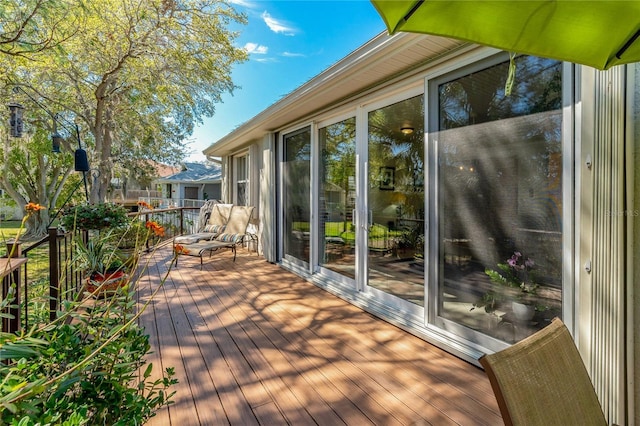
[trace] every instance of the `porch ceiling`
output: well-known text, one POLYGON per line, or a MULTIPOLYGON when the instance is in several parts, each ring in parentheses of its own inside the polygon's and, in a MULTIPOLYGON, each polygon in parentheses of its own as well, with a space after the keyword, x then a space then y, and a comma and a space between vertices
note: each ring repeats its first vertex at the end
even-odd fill
POLYGON ((367 43, 255 116, 203 151, 205 155, 220 157, 231 154, 237 148, 290 124, 307 119, 322 110, 358 96, 373 87, 378 86, 409 70, 419 67, 467 44, 460 41, 435 36, 403 33, 390 36, 383 32, 367 43))

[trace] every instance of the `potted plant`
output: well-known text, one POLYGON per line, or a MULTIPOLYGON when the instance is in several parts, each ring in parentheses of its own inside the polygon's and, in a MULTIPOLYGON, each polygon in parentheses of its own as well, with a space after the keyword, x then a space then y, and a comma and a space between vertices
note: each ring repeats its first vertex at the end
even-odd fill
POLYGON ((75 261, 77 268, 85 272, 86 276, 86 290, 92 294, 100 296, 109 293, 115 292, 118 288, 123 286, 128 283, 129 277, 120 258, 116 255, 114 246, 109 243, 108 239, 102 238, 93 238, 86 242, 79 240, 75 240, 76 252, 75 261))
POLYGON ((102 230, 106 228, 116 228, 126 226, 129 221, 127 214, 127 210, 123 206, 112 203, 98 203, 96 204, 82 204, 67 209, 61 219, 62 226, 67 230, 79 229, 90 230, 102 230))
POLYGON ((474 303, 471 309, 482 308, 488 313, 494 313, 498 308, 510 309, 518 320, 525 321, 531 320, 535 314, 536 309, 542 310, 542 307, 538 305, 537 294, 538 285, 535 281, 533 269, 535 264, 532 259, 524 257, 521 252, 515 251, 512 256, 503 263, 497 264, 499 271, 489 269, 485 269, 485 273, 490 279, 492 284, 490 290, 485 293, 478 301, 474 303))
MULTIPOLYGON (((402 230, 396 241, 397 247, 398 250, 403 253, 408 253, 417 259, 423 259, 424 255, 424 231, 422 226, 420 225, 414 227, 402 230)), ((407 257, 406 254, 403 256, 407 257)))

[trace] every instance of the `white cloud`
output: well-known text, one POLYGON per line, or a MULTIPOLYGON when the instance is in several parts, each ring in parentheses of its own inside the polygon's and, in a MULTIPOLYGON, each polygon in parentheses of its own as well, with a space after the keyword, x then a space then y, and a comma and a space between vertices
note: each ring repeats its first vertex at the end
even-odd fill
POLYGON ((255 59, 256 62, 265 63, 276 63, 279 61, 275 58, 271 57, 265 57, 263 58, 259 58, 255 59))
POLYGON ((248 8, 255 8, 256 6, 254 2, 243 0, 230 0, 230 3, 233 4, 240 6, 242 6, 248 8))
POLYGON ((278 20, 272 17, 267 11, 262 13, 262 18, 265 23, 269 28, 272 31, 276 33, 281 33, 287 35, 293 36, 296 32, 295 28, 291 27, 286 23, 278 20))
POLYGON ((282 56, 287 57, 306 57, 307 55, 302 53, 298 53, 288 52, 286 51, 282 53, 282 56))
POLYGON ((244 49, 250 54, 267 54, 268 50, 268 47, 254 43, 249 42, 244 45, 244 49))

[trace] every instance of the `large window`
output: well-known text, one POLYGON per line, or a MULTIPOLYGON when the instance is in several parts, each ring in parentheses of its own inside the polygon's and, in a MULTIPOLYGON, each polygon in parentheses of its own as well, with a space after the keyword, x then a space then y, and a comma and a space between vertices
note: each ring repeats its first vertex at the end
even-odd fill
POLYGON ((505 95, 504 90, 509 65, 508 61, 444 77, 431 83, 431 127, 438 130, 431 138, 435 159, 437 198, 437 280, 438 292, 437 315, 445 320, 462 325, 506 342, 517 341, 545 326, 550 318, 561 315, 563 254, 562 247, 563 220, 562 143, 562 64, 554 60, 523 56, 517 58, 516 83, 510 96, 505 95))

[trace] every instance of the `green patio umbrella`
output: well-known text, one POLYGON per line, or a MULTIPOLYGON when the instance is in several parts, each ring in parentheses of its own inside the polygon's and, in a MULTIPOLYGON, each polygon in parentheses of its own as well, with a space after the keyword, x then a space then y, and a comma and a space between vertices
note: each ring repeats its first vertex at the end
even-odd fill
POLYGON ((640 61, 640 1, 577 1, 573 0, 523 1, 507 1, 377 0, 370 0, 385 22, 390 34, 402 31, 439 35, 494 47, 514 53, 526 54, 582 64, 604 70, 616 65, 640 61))

